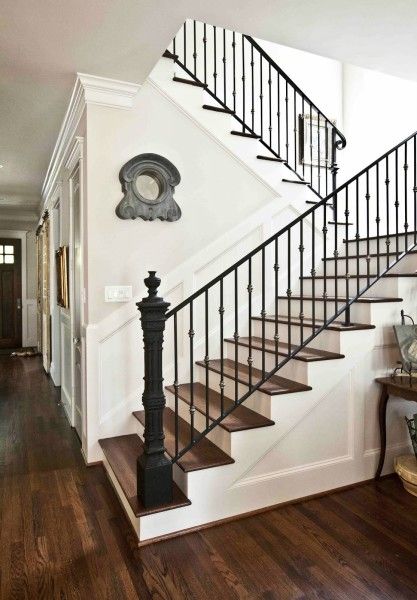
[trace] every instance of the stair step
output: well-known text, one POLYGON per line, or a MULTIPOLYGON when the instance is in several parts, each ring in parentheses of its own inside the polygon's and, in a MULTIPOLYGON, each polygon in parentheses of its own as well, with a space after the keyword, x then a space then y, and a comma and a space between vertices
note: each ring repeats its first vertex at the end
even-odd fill
MULTIPOLYGON (((397 235, 394 231, 393 233, 389 233, 388 235, 385 233, 378 236, 370 236, 360 237, 358 240, 355 238, 344 239, 343 241, 344 243, 348 242, 365 241, 370 240, 374 240, 378 239, 378 237, 383 241, 387 239, 387 237, 395 238, 398 234, 398 237, 403 237, 407 234, 405 232, 399 232, 397 235)), ((415 235, 417 236, 417 231, 408 231, 407 236, 411 237, 415 235)))
MULTIPOLYGON (((308 200, 304 201, 308 204, 313 205, 317 205, 321 202, 318 201, 308 200)), ((333 205, 330 203, 326 203, 326 207, 333 209, 333 205)), ((323 205, 324 207, 324 204, 323 205)))
MULTIPOLYGON (((368 256, 372 258, 373 257, 378 258, 378 253, 370 253, 369 255, 365 253, 366 254, 361 254, 357 255, 349 254, 348 256, 328 257, 320 259, 323 261, 345 261, 347 258, 350 259, 367 258, 368 256)), ((380 252, 379 256, 381 260, 388 256, 397 256, 397 252, 390 252, 388 253, 384 252, 380 252)), ((406 253, 408 254, 417 254, 417 250, 411 250, 406 253)))
POLYGON ((253 133, 247 132, 237 131, 233 130, 233 131, 229 132, 233 135, 239 136, 252 139, 258 139, 261 137, 253 133))
MULTIPOLYGON (((294 359, 306 362, 312 362, 337 359, 341 359, 345 356, 342 354, 320 350, 308 347, 305 347, 297 353, 294 359)), ((272 354, 276 354, 275 341, 270 339, 265 339, 265 352, 272 354)), ((251 336, 251 348, 262 351, 262 337, 251 336)), ((280 342, 278 344, 278 355, 287 356, 289 347, 288 343, 280 342)), ((249 347, 250 343, 250 337, 239 337, 238 345, 249 347)), ((228 338, 225 342, 235 344, 234 338, 228 338)), ((291 345, 291 351, 294 351, 298 347, 295 345, 291 345)))
POLYGON ((168 59, 177 60, 179 55, 171 53, 169 50, 165 50, 165 51, 162 56, 165 58, 170 58, 168 59))
POLYGON ((296 184, 301 185, 309 185, 309 182, 302 180, 295 180, 283 178, 282 181, 288 183, 296 184))
MULTIPOLYGON (((274 425, 273 421, 259 414, 243 405, 239 405, 229 415, 222 420, 219 426, 230 432, 246 430, 274 425)), ((220 417, 221 413, 221 395, 216 391, 208 388, 208 409, 210 420, 214 420, 220 417)), ((200 383, 193 383, 193 400, 195 408, 204 415, 206 414, 206 386, 200 383)), ((178 388, 178 396, 185 402, 190 405, 191 388, 191 384, 180 384, 178 388)), ((223 408, 225 412, 234 405, 234 401, 227 397, 223 397, 223 408)), ((176 394, 174 386, 167 386, 167 388, 172 394, 176 394)))
POLYGON ((175 76, 173 77, 173 81, 190 85, 198 87, 204 88, 206 87, 204 83, 190 79, 183 78, 175 76))
MULTIPOLYGON (((260 386, 259 390, 270 395, 276 395, 304 391, 308 391, 312 389, 311 387, 273 374, 265 383, 260 386)), ((249 385, 249 367, 241 363, 237 363, 237 378, 239 382, 245 385, 249 385)), ((235 361, 228 359, 223 359, 223 373, 225 377, 235 380, 236 369, 235 368, 235 361)), ((221 359, 213 359, 208 362, 208 369, 219 374, 221 373, 221 359)), ((262 378, 262 374, 260 370, 252 367, 252 384, 254 385, 262 378)), ((206 367, 204 361, 197 361, 198 366, 206 367)))
POLYGON ((347 223, 343 221, 339 222, 341 221, 334 222, 336 221, 329 221, 328 224, 338 226, 351 226, 354 224, 350 222, 347 223))
POLYGON ((171 503, 162 505, 151 509, 145 509, 137 495, 137 459, 143 452, 143 443, 137 434, 131 434, 108 438, 99 440, 99 443, 112 470, 132 510, 136 517, 140 517, 160 512, 190 505, 190 501, 183 493, 177 485, 173 482, 173 500, 171 503))
MULTIPOLYGON (((186 472, 195 471, 234 463, 233 459, 206 437, 200 440, 188 451, 179 459, 177 464, 186 472)), ((174 458, 175 454, 175 413, 171 408, 165 407, 163 417, 165 437, 164 443, 167 454, 174 458)), ((191 427, 189 423, 180 417, 178 417, 178 446, 179 450, 188 445, 191 439, 191 427)), ((135 411, 133 414, 144 427, 145 422, 145 411, 135 411)), ((200 433, 194 428, 192 436, 197 437, 200 433)))
MULTIPOLYGON (((325 280, 341 280, 346 281, 346 277, 343 273, 339 275, 326 275, 326 277, 323 275, 317 275, 313 277, 311 276, 305 276, 299 279, 308 280, 325 280)), ((380 278, 397 277, 416 277, 417 273, 415 272, 413 273, 386 273, 381 275, 380 278)), ((377 274, 372 274, 359 274, 359 276, 356 274, 350 274, 349 279, 353 280, 362 279, 370 279, 379 277, 377 274)))
POLYGON ((257 155, 257 157, 255 158, 262 160, 271 161, 280 163, 284 163, 285 161, 284 159, 277 157, 271 156, 257 155))
POLYGON ((202 107, 204 109, 216 112, 218 112, 233 115, 234 113, 234 111, 228 108, 221 107, 204 104, 202 107))
MULTIPOLYGON (((375 326, 370 324, 355 323, 351 323, 347 328, 342 321, 334 321, 326 327, 326 330, 342 331, 351 330, 358 330, 375 329, 375 326)), ((287 316, 283 315, 278 315, 277 322, 281 324, 288 324, 296 326, 313 328, 313 320, 310 318, 304 317, 303 321, 292 316, 290 322, 287 316)), ((314 322, 314 328, 320 329, 324 324, 323 320, 316 318, 314 322)), ((275 323, 275 315, 267 315, 264 321, 275 323)), ((253 320, 262 321, 262 316, 251 317, 253 320)))
MULTIPOLYGON (((361 296, 355 300, 355 302, 362 303, 373 303, 396 302, 401 302, 404 300, 402 298, 394 297, 369 297, 361 296)), ((316 302, 335 302, 336 298, 334 297, 328 297, 325 299, 321 297, 315 297, 314 300, 316 302)), ((303 296, 303 301, 312 301, 314 297, 310 296, 303 296)), ((287 300, 288 302, 288 297, 285 295, 279 295, 277 299, 287 300)), ((291 296, 290 300, 301 300, 301 296, 291 296)), ((340 302, 344 302, 346 298, 341 297, 337 299, 340 302)))

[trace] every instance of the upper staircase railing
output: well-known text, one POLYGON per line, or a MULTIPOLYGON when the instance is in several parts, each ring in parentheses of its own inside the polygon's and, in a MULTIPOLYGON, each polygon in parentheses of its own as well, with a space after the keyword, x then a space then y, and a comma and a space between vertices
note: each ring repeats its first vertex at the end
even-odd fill
POLYGON ((254 39, 249 36, 222 28, 195 21, 186 21, 165 55, 172 58, 195 82, 199 83, 223 110, 233 115, 241 126, 233 134, 257 138, 274 157, 281 160, 302 180, 307 182, 321 198, 336 188, 337 163, 336 151, 345 148, 346 139, 336 126, 262 48, 254 39))
POLYGON ((255 392, 334 320, 344 314, 345 325, 350 326, 350 306, 417 244, 417 131, 371 164, 169 311, 169 305, 156 295, 160 281, 152 271, 145 282, 150 294, 140 304, 145 346, 145 390, 143 396, 145 415, 145 453, 138 462, 139 492, 144 503, 150 506, 167 502, 172 494, 172 465, 237 407, 255 392), (173 377, 175 424, 175 454, 169 459, 164 452, 163 410, 165 405, 162 368, 162 346, 166 320, 168 325, 164 354, 166 372, 171 371, 173 377), (202 358, 203 379, 205 387, 205 426, 195 430, 194 385, 197 379, 195 361, 202 358), (179 406, 178 387, 181 380, 190 384, 189 406, 190 424, 187 440, 179 431, 179 406), (273 327, 274 367, 266 367, 267 323, 273 327), (209 417, 209 392, 217 385, 220 402, 218 418, 209 417), (226 376, 234 380, 234 395, 231 406, 226 406, 224 392, 226 376), (328 220, 329 204, 334 207, 336 219, 343 224, 329 236, 328 220), (226 346, 232 346, 234 362, 225 364, 226 346), (253 333, 254 318, 260 322, 260 332, 255 339, 253 333), (253 368, 254 352, 260 353, 260 367, 253 368), (239 365, 244 351, 247 366, 243 374, 239 365), (211 368, 212 357, 217 361, 217 375, 211 368), (238 343, 243 333, 247 337, 244 346, 238 343))

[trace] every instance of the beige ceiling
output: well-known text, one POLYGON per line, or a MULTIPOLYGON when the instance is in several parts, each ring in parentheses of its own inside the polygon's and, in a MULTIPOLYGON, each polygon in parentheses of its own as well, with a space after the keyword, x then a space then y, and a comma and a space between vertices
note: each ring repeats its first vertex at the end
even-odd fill
POLYGON ((34 202, 39 196, 48 163, 70 95, 77 71, 140 83, 144 80, 162 52, 185 18, 196 18, 215 24, 227 26, 259 37, 362 66, 417 80, 417 1, 410 0, 296 0, 184 0, 2 0, 0 20, 0 163, 0 206, 6 201, 20 210, 32 211, 34 202))

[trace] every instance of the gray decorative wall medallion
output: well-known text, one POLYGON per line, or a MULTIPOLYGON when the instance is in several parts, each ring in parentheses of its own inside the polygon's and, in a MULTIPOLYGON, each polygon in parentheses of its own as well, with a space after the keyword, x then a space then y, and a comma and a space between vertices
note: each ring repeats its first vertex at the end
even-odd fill
POLYGON ((173 198, 175 187, 180 182, 181 178, 178 170, 169 160, 159 155, 151 153, 143 153, 129 160, 120 170, 119 178, 124 196, 116 208, 116 215, 122 219, 133 219, 140 218, 151 221, 157 219, 171 221, 177 221, 181 216, 181 209, 173 198))

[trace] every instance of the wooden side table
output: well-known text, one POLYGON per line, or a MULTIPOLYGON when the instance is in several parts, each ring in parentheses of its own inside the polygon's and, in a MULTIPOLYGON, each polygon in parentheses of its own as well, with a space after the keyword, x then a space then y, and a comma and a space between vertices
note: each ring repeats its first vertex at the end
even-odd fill
POLYGON ((410 380, 408 376, 395 376, 394 378, 390 377, 378 378, 375 381, 381 385, 381 392, 379 402, 379 423, 381 446, 380 456, 375 479, 379 479, 384 465, 386 450, 386 413, 387 405, 390 395, 414 402, 417 402, 417 381, 414 377, 412 380, 412 385, 410 388, 410 380))

